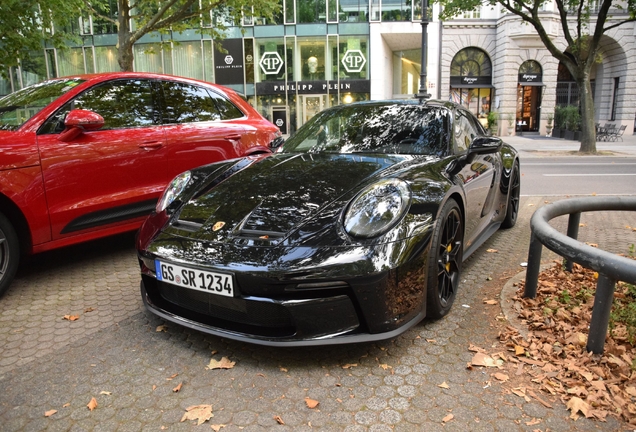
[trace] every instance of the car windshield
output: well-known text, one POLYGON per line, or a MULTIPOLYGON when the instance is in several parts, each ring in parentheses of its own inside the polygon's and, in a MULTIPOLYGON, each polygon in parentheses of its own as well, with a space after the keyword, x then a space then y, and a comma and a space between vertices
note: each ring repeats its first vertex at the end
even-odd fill
POLYGON ((297 133, 288 139, 281 151, 285 153, 388 153, 392 154, 441 155, 447 152, 449 115, 449 110, 442 107, 433 107, 424 105, 396 103, 392 104, 366 104, 341 106, 321 112, 300 128, 297 133))
POLYGON ((6 96, 0 99, 0 130, 16 130, 23 124, 50 103, 65 93, 85 81, 78 79, 62 79, 58 80, 48 81, 30 86, 6 96))

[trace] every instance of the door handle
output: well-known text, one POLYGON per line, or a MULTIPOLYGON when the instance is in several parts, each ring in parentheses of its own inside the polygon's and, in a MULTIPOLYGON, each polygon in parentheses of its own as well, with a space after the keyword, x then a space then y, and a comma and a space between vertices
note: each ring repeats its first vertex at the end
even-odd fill
POLYGON ((230 135, 226 136, 226 139, 231 140, 240 140, 241 136, 240 134, 232 134, 234 135, 230 135))
POLYGON ((150 142, 146 142, 139 145, 139 149, 140 148, 147 151, 156 150, 160 149, 163 145, 161 142, 156 141, 152 141, 150 142))

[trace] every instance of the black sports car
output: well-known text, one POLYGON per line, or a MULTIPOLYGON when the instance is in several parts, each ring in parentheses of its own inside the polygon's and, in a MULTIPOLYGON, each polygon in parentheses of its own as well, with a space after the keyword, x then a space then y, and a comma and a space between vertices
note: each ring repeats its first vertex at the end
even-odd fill
POLYGON ((173 180, 138 234, 137 245, 142 276, 141 293, 148 310, 168 320, 215 335, 259 344, 292 346, 370 341, 394 337, 427 317, 440 318, 449 312, 458 288, 462 262, 499 228, 515 225, 519 202, 520 178, 517 152, 498 138, 487 135, 478 120, 464 108, 448 102, 373 101, 333 107, 316 115, 271 156, 255 156, 212 164, 182 173, 173 180))

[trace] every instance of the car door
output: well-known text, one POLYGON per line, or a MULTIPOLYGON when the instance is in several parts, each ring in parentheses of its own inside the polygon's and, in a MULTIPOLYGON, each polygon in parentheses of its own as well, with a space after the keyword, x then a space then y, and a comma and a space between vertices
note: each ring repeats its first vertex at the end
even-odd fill
MULTIPOLYGON (((468 248, 483 229, 484 224, 488 222, 483 217, 484 209, 488 199, 494 177, 494 172, 491 154, 476 155, 472 161, 464 166, 457 176, 463 184, 466 198, 465 237, 465 246, 468 248)), ((474 138, 482 135, 470 118, 470 114, 461 110, 457 110, 455 115, 453 137, 456 154, 465 154, 474 138)))
POLYGON ((242 113, 235 106, 230 103, 231 107, 225 106, 220 109, 213 96, 218 96, 202 86, 170 81, 162 81, 166 142, 167 147, 168 173, 170 178, 184 171, 194 167, 219 161, 242 156, 240 140, 245 131, 243 126, 224 119, 228 117, 227 110, 235 109, 234 116, 242 117, 242 113))
POLYGON ((53 240, 88 230, 102 228, 114 223, 123 223, 149 214, 167 182, 164 133, 162 129, 160 115, 156 108, 156 91, 151 80, 125 79, 101 83, 80 94, 48 119, 38 131, 37 141, 40 153, 46 197, 48 204, 53 240), (60 141, 60 133, 64 128, 63 119, 71 109, 82 109, 96 112, 104 118, 104 126, 100 130, 83 132, 77 137, 67 142, 60 141))

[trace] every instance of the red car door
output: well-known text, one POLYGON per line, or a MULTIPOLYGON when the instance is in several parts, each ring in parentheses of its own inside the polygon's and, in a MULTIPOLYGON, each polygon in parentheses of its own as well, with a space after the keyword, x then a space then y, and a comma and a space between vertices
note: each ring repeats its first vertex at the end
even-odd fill
MULTIPOLYGON (((164 116, 167 152, 167 171, 170 178, 193 167, 242 156, 240 141, 245 131, 244 126, 221 118, 226 118, 225 113, 220 112, 212 92, 203 87, 190 84, 166 81, 162 82, 164 106, 164 116)), ((242 113, 235 107, 230 104, 236 110, 235 117, 243 117, 242 113)))
POLYGON ((52 116, 40 129, 37 140, 40 152, 46 197, 48 203, 53 240, 95 228, 104 228, 111 224, 121 224, 147 216, 152 210, 158 197, 167 183, 165 139, 160 116, 155 106, 155 83, 149 80, 127 79, 107 82, 93 87, 81 94, 52 116), (105 121, 104 127, 96 131, 87 131, 66 143, 59 139, 65 116, 72 109, 83 109, 93 111, 101 115, 105 121))

